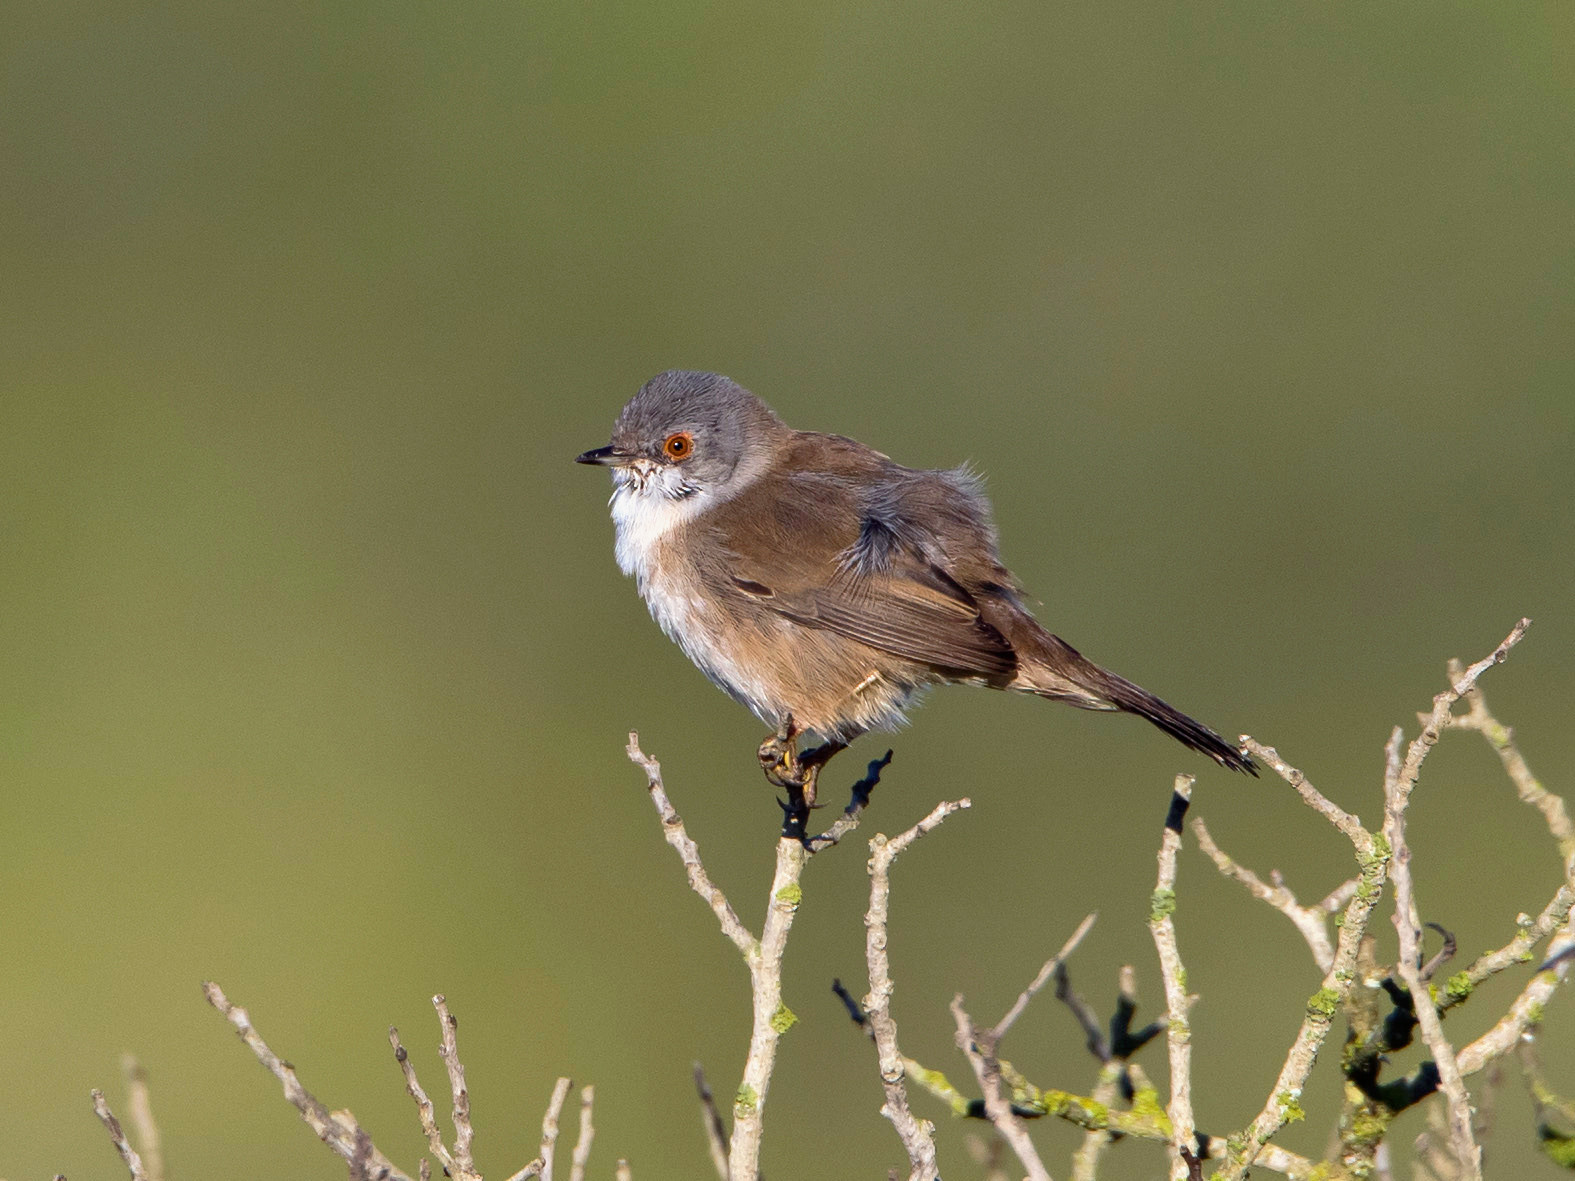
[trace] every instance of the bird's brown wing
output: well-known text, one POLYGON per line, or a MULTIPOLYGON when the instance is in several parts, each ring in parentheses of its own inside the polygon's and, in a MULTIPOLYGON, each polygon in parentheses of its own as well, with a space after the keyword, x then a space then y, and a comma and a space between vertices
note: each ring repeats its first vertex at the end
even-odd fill
POLYGON ((755 580, 741 579, 737 584, 775 612, 801 625, 826 629, 881 650, 959 676, 997 677, 1011 674, 1017 666, 1014 652, 998 631, 983 620, 972 602, 900 574, 858 578, 840 576, 825 585, 769 588, 755 580))
POLYGON ((720 511, 717 522, 728 535, 732 586, 774 612, 801 625, 824 629, 954 676, 996 678, 1012 675, 1018 660, 1002 633, 985 621, 972 594, 945 569, 945 558, 934 538, 904 507, 902 495, 891 492, 890 470, 931 482, 942 473, 912 473, 876 456, 888 466, 887 494, 876 504, 864 494, 865 482, 838 474, 794 474, 791 489, 769 482, 731 511, 720 511))

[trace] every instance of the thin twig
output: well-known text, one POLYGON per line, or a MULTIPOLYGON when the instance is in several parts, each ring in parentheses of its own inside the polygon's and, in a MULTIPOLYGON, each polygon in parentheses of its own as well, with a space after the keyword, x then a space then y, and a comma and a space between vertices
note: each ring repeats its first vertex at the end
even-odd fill
MULTIPOLYGON (((1469 711, 1453 718, 1454 728, 1478 730, 1494 749, 1515 786, 1521 800, 1541 812, 1565 862, 1567 881, 1575 887, 1575 829, 1562 798, 1546 789, 1531 771, 1514 740, 1513 731, 1498 721, 1489 710, 1481 690, 1473 683, 1463 696, 1469 711)), ((1451 678, 1459 680, 1466 676, 1455 660, 1450 667, 1451 678)))
POLYGON ((133 1181, 150 1181, 142 1159, 128 1141, 120 1123, 109 1108, 102 1092, 96 1088, 90 1091, 95 1113, 106 1129, 113 1144, 127 1168, 133 1181))
POLYGON ((561 1077, 557 1079, 542 1120, 542 1133, 538 1155, 542 1163, 539 1174, 544 1181, 552 1181, 556 1145, 559 1137, 561 1113, 569 1090, 572 1084, 568 1077, 561 1077))
POLYGON ((627 751, 628 757, 645 771, 648 781, 648 789, 661 821, 665 838, 678 853, 685 868, 691 888, 711 907, 719 922, 723 933, 747 959, 758 953, 758 942, 744 925, 722 891, 709 878, 700 859, 697 845, 688 835, 682 820, 666 794, 659 763, 655 758, 645 755, 639 746, 637 733, 631 731, 627 751))
MULTIPOLYGON (((230 1023, 266 1069, 281 1083, 286 1099, 297 1108, 305 1122, 320 1139, 347 1162, 357 1158, 359 1126, 351 1115, 344 1111, 332 1113, 301 1084, 293 1067, 279 1058, 268 1046, 252 1025, 246 1010, 231 1003, 216 983, 208 982, 203 985, 206 998, 230 1023)), ((366 1176, 372 1181, 409 1181, 408 1176, 400 1171, 374 1146, 367 1161, 366 1176)))
POLYGON ((1461 1049, 1457 1055, 1458 1068, 1463 1076, 1470 1076, 1511 1051, 1532 1027, 1540 1021, 1546 1005, 1570 970, 1570 962, 1566 961, 1539 972, 1530 980, 1505 1014, 1492 1028, 1461 1049))
POLYGON ((1059 951, 1045 963, 1037 975, 1023 991, 1011 1007, 987 1034, 997 1044, 1026 1009, 1029 1003, 1070 956, 1091 929, 1097 918, 1097 913, 1091 913, 1086 917, 1059 951))
MULTIPOLYGON (((1453 727, 1478 731, 1497 753, 1521 800, 1541 813, 1563 861, 1565 885, 1533 924, 1497 953, 1490 953, 1466 970, 1472 984, 1482 961, 1516 957, 1530 948, 1518 946, 1521 936, 1540 938, 1540 929, 1562 912, 1563 917, 1553 937, 1553 947, 1575 939, 1575 922, 1565 904, 1575 886, 1575 830, 1562 797, 1548 791, 1531 771, 1514 740, 1513 731, 1490 713, 1481 689, 1473 681, 1464 692, 1468 712, 1452 717, 1453 727)), ((1539 1019, 1543 1009, 1570 970, 1570 960, 1560 957, 1557 962, 1549 962, 1530 979, 1507 1013, 1489 1031, 1465 1047, 1456 1055, 1461 1072, 1468 1076, 1509 1052, 1539 1019)), ((1462 671, 1455 660, 1448 671, 1457 683, 1468 679, 1471 670, 1462 671)))
POLYGON ((1156 886, 1152 896, 1149 924, 1160 963, 1168 1013, 1167 1040, 1169 1055, 1171 1097, 1167 1108, 1172 1126, 1170 1175, 1173 1181, 1187 1181, 1196 1170, 1196 1129, 1191 1099, 1189 1010, 1193 999, 1187 994, 1185 969, 1180 956, 1173 919, 1176 903, 1177 856, 1180 851, 1182 828, 1195 780, 1191 775, 1177 775, 1161 841, 1156 886))
POLYGON ((134 1132, 148 1181, 164 1181, 165 1171, 159 1130, 153 1116, 146 1072, 134 1056, 126 1053, 121 1061, 128 1088, 128 1118, 134 1132))
POLYGON ((872 791, 879 784, 882 771, 892 762, 893 752, 888 749, 883 756, 868 763, 866 774, 852 786, 850 802, 834 824, 822 834, 808 839, 807 843, 810 853, 817 853, 836 844, 858 827, 864 808, 868 805, 872 791))
MULTIPOLYGON (((1481 1174, 1481 1155, 1472 1132, 1470 1102, 1454 1051, 1443 1030, 1439 1014, 1420 972, 1420 946, 1421 924, 1410 872, 1410 850, 1406 838, 1406 816, 1410 788, 1417 781, 1414 773, 1406 777, 1405 768, 1387 784, 1384 834, 1392 850, 1390 874, 1395 896, 1394 921, 1400 941, 1395 972, 1411 995, 1414 1015, 1439 1073, 1439 1085, 1447 1101, 1450 1141, 1465 1181, 1479 1181, 1481 1174)), ((1390 745, 1398 746, 1398 726, 1390 745)))
POLYGON ((594 1135, 592 1119, 594 1099, 594 1086, 586 1085, 581 1092, 581 1104, 578 1136, 571 1157, 571 1168, 569 1181, 585 1181, 585 1174, 594 1135))
POLYGON ((866 957, 871 988, 863 1003, 864 1024, 875 1041, 885 1098, 881 1111, 892 1123, 903 1144, 910 1163, 910 1181, 926 1181, 936 1175, 936 1153, 931 1124, 912 1115, 905 1086, 906 1065, 897 1045, 897 1027, 890 1008, 893 987, 887 951, 890 896, 890 870, 896 858, 921 836, 937 827, 952 813, 972 806, 968 799, 938 804, 929 815, 893 839, 879 834, 869 842, 871 854, 868 869, 871 881, 870 901, 866 917, 866 957))
POLYGON ((451 1118, 455 1129, 455 1138, 452 1154, 456 1168, 455 1181, 481 1181, 475 1166, 471 1148, 474 1136, 470 1115, 469 1097, 464 1068, 459 1058, 457 1046, 457 1021, 448 1010, 444 996, 439 993, 431 998, 440 1022, 441 1036, 439 1053, 444 1062, 450 1082, 452 1106, 451 1118))
POLYGON ((1447 986, 1439 1000, 1439 1011, 1446 1012, 1466 1001, 1478 986, 1493 975, 1532 959, 1532 950, 1536 945, 1568 924, 1575 901, 1575 894, 1568 885, 1562 885, 1535 919, 1521 915, 1516 935, 1503 946, 1480 956, 1465 968, 1448 979, 1447 986))
POLYGON ((390 1026, 388 1034, 395 1058, 401 1069, 407 1090, 416 1104, 419 1122, 430 1150, 443 1167, 446 1174, 453 1176, 457 1174, 458 1168, 442 1139, 442 1135, 436 1123, 433 1104, 419 1082, 407 1050, 402 1044, 396 1027, 390 1026))
POLYGON ((729 1181, 727 1157, 727 1134, 712 1091, 707 1081, 701 1063, 695 1062, 693 1069, 694 1079, 701 1108, 702 1122, 713 1165, 720 1181, 729 1181))
POLYGON ((1010 1100, 1003 1091, 1001 1067, 992 1055, 985 1054, 979 1045, 979 1036, 970 1017, 963 1007, 963 998, 959 993, 953 1000, 950 1007, 957 1027, 957 1044, 966 1056, 979 1084, 987 1117, 1012 1149, 1027 1172, 1029 1181, 1050 1181, 1050 1176, 1020 1120, 1013 1112, 1010 1100))
POLYGON ((1359 856, 1372 854, 1372 835, 1363 828, 1358 817, 1341 809, 1316 789, 1301 771, 1287 763, 1274 748, 1263 745, 1248 736, 1242 736, 1241 743, 1244 749, 1256 756, 1289 783, 1307 805, 1322 815, 1352 842, 1359 856))
MULTIPOLYGON (((1213 839, 1201 817, 1193 817, 1191 826, 1201 849, 1215 864, 1222 874, 1239 882, 1255 897, 1271 905, 1291 920, 1306 941, 1320 972, 1327 972, 1332 965, 1334 952, 1329 937, 1327 923, 1329 898, 1314 906, 1301 906, 1293 893, 1276 875, 1273 884, 1264 882, 1250 869, 1236 861, 1222 851, 1213 839)), ((1347 884, 1353 892, 1356 886, 1353 881, 1347 884)), ((1331 899, 1345 890, 1343 885, 1331 899)), ((1349 900, 1347 896, 1336 907, 1349 900)))

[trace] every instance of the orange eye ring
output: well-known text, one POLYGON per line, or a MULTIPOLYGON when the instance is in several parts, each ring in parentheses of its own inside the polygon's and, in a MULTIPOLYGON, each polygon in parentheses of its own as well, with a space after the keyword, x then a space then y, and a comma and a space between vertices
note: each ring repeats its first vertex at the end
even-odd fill
POLYGON ((693 451, 693 439, 691 434, 685 431, 675 433, 667 437, 663 444, 663 452, 670 459, 674 461, 682 461, 690 457, 693 451))

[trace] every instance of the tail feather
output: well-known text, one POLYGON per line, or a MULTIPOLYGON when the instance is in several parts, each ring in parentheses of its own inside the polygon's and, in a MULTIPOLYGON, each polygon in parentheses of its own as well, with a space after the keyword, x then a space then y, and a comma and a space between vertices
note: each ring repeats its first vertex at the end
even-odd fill
POLYGON ((1091 662, 1058 637, 1045 634, 1033 661, 1051 676, 1034 676, 1040 669, 1030 671, 1030 691, 1048 698, 1063 700, 1089 709, 1116 709, 1142 717, 1183 744, 1210 757, 1224 767, 1256 776, 1259 768, 1251 758, 1214 731, 1139 686, 1091 662))

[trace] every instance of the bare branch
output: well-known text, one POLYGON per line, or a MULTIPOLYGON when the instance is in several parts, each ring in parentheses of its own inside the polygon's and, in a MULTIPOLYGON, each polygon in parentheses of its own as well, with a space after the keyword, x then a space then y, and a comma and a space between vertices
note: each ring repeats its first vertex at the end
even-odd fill
POLYGON ((106 1129, 112 1142, 128 1170, 133 1181, 149 1181, 149 1177, 141 1158, 128 1142, 121 1125, 108 1106, 103 1093, 96 1088, 91 1091, 94 1111, 106 1129))
POLYGON ((648 781, 648 789, 661 821, 665 838, 678 853, 685 868, 690 886, 712 909, 718 920, 724 935, 730 939, 747 960, 758 952, 758 942, 744 925, 722 891, 709 878, 701 862, 697 845, 688 835, 682 820, 666 794, 659 763, 655 758, 645 755, 639 746, 637 733, 631 732, 626 751, 630 759, 645 771, 648 781))
POLYGON ((121 1061, 128 1088, 128 1118, 135 1135, 148 1181, 164 1181, 165 1174, 159 1130, 153 1116, 146 1072, 134 1056, 126 1053, 121 1061))
POLYGON ((906 1067, 897 1045, 897 1026, 889 1008, 894 989, 887 954, 891 867, 898 855, 921 836, 937 827, 951 814, 972 805, 965 799, 941 803, 916 825, 890 840, 880 833, 870 841, 869 873, 871 880, 870 901, 866 917, 866 956, 871 986, 863 1006, 866 1025, 876 1044, 885 1100, 881 1111, 893 1124, 910 1160, 910 1181, 926 1181, 936 1175, 936 1158, 932 1124, 912 1116, 904 1083, 906 1067))
POLYGON ((727 1135, 712 1092, 700 1063, 696 1062, 693 1069, 696 1088, 701 1107, 702 1121, 713 1165, 720 1181, 729 1181, 727 1154, 727 1135))
MULTIPOLYGON (((1217 846, 1200 816, 1192 819, 1192 828, 1202 850, 1215 864, 1222 874, 1239 882, 1255 897, 1271 905, 1292 921, 1307 943, 1320 971, 1327 972, 1332 965, 1334 952, 1328 933, 1327 920, 1329 899, 1315 906, 1301 906, 1292 891, 1276 876, 1272 885, 1263 881, 1250 869, 1233 860, 1217 846)), ((1354 893, 1355 881, 1346 883, 1354 893)), ((1330 899, 1345 891, 1343 885, 1330 899)))
POLYGON ((1259 743, 1248 736, 1241 736, 1242 747, 1259 758, 1295 789, 1304 802, 1322 815, 1351 841, 1359 857, 1372 855, 1372 835, 1363 828, 1358 817, 1341 809, 1316 789, 1300 770, 1288 764, 1275 749, 1259 743))
MULTIPOLYGON (((1575 887, 1575 830, 1561 797, 1547 790, 1533 774, 1515 743, 1512 730, 1498 721, 1490 712, 1480 689, 1473 683, 1464 696, 1468 709, 1467 713, 1453 716, 1453 727, 1479 731, 1498 754, 1522 801, 1540 811, 1565 860, 1567 882, 1575 887)), ((1457 681, 1465 678, 1458 661, 1452 661, 1450 669, 1451 677, 1457 681)))
POLYGON ((538 1157, 542 1163, 538 1173, 545 1181, 552 1181, 556 1145, 559 1137, 561 1113, 569 1090, 572 1084, 568 1077, 561 1077, 557 1079, 542 1120, 542 1132, 538 1157))
POLYGON ((436 1124, 433 1104, 419 1082, 407 1050, 402 1044, 396 1027, 391 1026, 388 1032, 389 1040, 405 1080, 406 1089, 416 1104, 419 1122, 431 1152, 439 1161, 448 1176, 457 1175, 458 1168, 443 1141, 441 1133, 436 1124))
POLYGON ((980 1087, 987 1117, 1012 1149, 1027 1172, 1029 1181, 1050 1181, 1050 1176, 1020 1120, 1012 1111, 1010 1101, 1003 1091, 1000 1065, 993 1057, 982 1052, 973 1022, 963 1007, 963 997, 958 993, 950 1005, 957 1027, 957 1043, 972 1067, 980 1087))
POLYGON ((1091 913, 1083 921, 1054 957, 1046 962, 1034 979, 1020 995, 1009 1010, 989 1032, 988 1037, 997 1044, 1026 1009, 1027 1005, 1071 955, 1091 929, 1097 918, 1097 914, 1091 913))
POLYGON ((578 1135, 571 1159, 571 1169, 569 1181, 585 1181, 585 1175, 594 1134, 592 1119, 595 1090, 591 1084, 582 1088, 580 1118, 578 1135))
MULTIPOLYGON (((1447 1101, 1450 1138, 1464 1181, 1478 1181, 1481 1176, 1481 1156, 1472 1131, 1470 1102, 1453 1048, 1443 1030, 1441 1020, 1420 971, 1420 945, 1421 925, 1410 872, 1410 850, 1406 840, 1406 813, 1410 790, 1417 778, 1403 767, 1399 776, 1387 777, 1384 834, 1392 850, 1390 872, 1395 894, 1394 922, 1399 936, 1399 955, 1395 971, 1411 995, 1414 1014, 1439 1072, 1439 1085, 1447 1101)), ((1391 749, 1398 747, 1399 727, 1391 740, 1391 749)))
POLYGON ((1439 1001, 1439 1010, 1444 1013, 1465 1002, 1482 982, 1504 970, 1533 959, 1532 950, 1541 941, 1568 924, 1575 896, 1568 885, 1561 885, 1535 920, 1523 915, 1519 916, 1517 934, 1503 946, 1480 956, 1464 969, 1450 977, 1439 1001))
POLYGON ((459 1058, 457 1047, 457 1020, 450 1014, 443 994, 431 997, 440 1022, 441 1036, 439 1053, 445 1064, 450 1083, 452 1103, 452 1119, 455 1129, 455 1139, 452 1154, 456 1168, 455 1181, 480 1181, 480 1175, 476 1170, 471 1147, 475 1133, 470 1118, 469 1096, 464 1068, 459 1058))
MULTIPOLYGON (((303 1119, 320 1139, 347 1162, 362 1156, 358 1141, 360 1129, 350 1112, 342 1111, 332 1113, 301 1084, 294 1069, 275 1054, 253 1027, 245 1010, 231 1003, 216 983, 208 982, 203 985, 206 998, 229 1022, 263 1065, 281 1083, 286 1099, 296 1107, 303 1119)), ((400 1171, 374 1146, 366 1160, 365 1176, 371 1181, 409 1181, 408 1176, 400 1171)))

